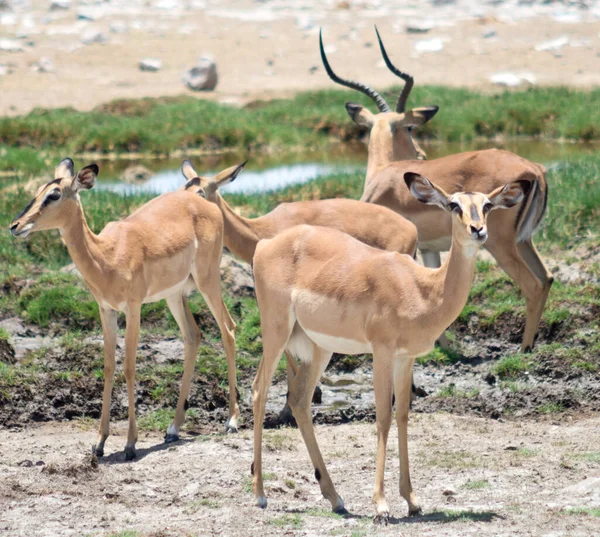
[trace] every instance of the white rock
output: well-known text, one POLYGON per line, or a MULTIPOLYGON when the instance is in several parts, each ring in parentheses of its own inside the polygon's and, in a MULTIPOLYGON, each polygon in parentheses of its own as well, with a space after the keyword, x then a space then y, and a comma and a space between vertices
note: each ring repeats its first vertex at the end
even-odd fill
POLYGON ((9 70, 7 66, 2 64, 0 64, 0 76, 4 76, 8 74, 9 72, 9 70))
POLYGON ((534 74, 530 73, 521 73, 501 72, 490 76, 489 80, 494 84, 502 86, 511 87, 515 87, 520 85, 524 83, 528 83, 532 85, 536 85, 536 78, 534 74))
POLYGON ((71 8, 72 2, 71 0, 53 0, 50 4, 50 11, 67 10, 71 8))
POLYGON ((444 49, 444 42, 439 38, 434 38, 432 39, 428 39, 416 41, 414 44, 414 48, 416 52, 422 53, 433 52, 438 52, 444 49))
POLYGON ((16 14, 10 13, 3 13, 1 14, 0 15, 0 25, 5 26, 13 26, 17 25, 18 19, 16 14))
POLYGON ((106 43, 107 39, 104 33, 100 30, 96 28, 87 28, 81 33, 80 38, 81 42, 87 45, 95 43, 106 43))
POLYGON ((52 59, 45 57, 43 57, 32 65, 33 70, 42 73, 51 73, 55 72, 55 68, 52 59))
POLYGON ((301 16, 296 18, 296 26, 298 30, 303 31, 311 30, 314 26, 314 24, 313 19, 307 16, 301 16))
POLYGON ((556 22, 569 24, 578 23, 582 21, 582 17, 580 13, 576 12, 553 12, 552 17, 556 22))
POLYGON ((20 52, 24 51, 23 46, 18 41, 11 39, 0 39, 0 51, 7 52, 20 52))
POLYGON ((324 50, 327 55, 336 53, 337 51, 337 46, 334 44, 324 45, 324 50))
POLYGON ((561 36, 561 37, 548 41, 539 44, 534 47, 536 51, 555 51, 560 49, 569 43, 569 38, 566 36, 561 36))
POLYGON ((154 2, 152 7, 156 9, 167 10, 181 9, 183 6, 181 1, 175 0, 159 0, 154 2))
POLYGON ((109 28, 110 32, 112 33, 119 34, 123 34, 128 32, 128 25, 125 21, 121 20, 115 20, 110 23, 109 28))
POLYGON ((152 58, 146 58, 140 61, 139 66, 140 70, 143 71, 155 72, 160 70, 162 66, 162 63, 160 59, 152 58))
POLYGON ((77 19, 82 20, 91 21, 95 21, 100 19, 104 17, 106 13, 105 9, 101 6, 88 6, 77 9, 77 19))
POLYGON ((210 91, 215 89, 218 81, 217 66, 213 59, 207 56, 203 56, 200 60, 197 65, 184 73, 183 78, 184 84, 190 89, 196 91, 210 91))

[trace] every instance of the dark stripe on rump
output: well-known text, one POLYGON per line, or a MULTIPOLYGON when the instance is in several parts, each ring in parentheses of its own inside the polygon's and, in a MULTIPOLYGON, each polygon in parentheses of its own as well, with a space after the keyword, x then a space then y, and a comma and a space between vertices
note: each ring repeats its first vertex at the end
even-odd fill
POLYGON ((521 223, 524 211, 528 204, 529 197, 531 196, 531 193, 534 189, 536 185, 532 183, 532 186, 527 193, 521 203, 518 213, 514 228, 518 231, 519 231, 519 224, 521 223))

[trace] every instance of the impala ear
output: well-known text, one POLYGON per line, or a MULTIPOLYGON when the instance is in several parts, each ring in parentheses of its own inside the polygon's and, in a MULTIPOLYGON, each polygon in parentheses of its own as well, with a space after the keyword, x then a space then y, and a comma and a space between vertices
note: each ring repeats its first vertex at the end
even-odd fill
POLYGON ((74 164, 71 158, 65 158, 59 163, 55 169, 55 173, 54 178, 57 179, 72 179, 74 176, 74 164))
POLYGON ((362 127, 370 129, 374 123, 374 116, 372 112, 366 108, 359 104, 354 103, 350 102, 346 102, 345 106, 348 113, 351 119, 358 125, 362 127))
POLYGON ((185 178, 189 181, 193 179, 198 177, 198 175, 194 168, 192 164, 189 160, 184 160, 182 164, 181 171, 185 178))
POLYGON ((434 184, 425 177, 419 174, 411 172, 406 172, 404 175, 404 180, 407 186, 415 198, 422 203, 437 205, 444 209, 448 209, 449 204, 448 195, 443 189, 434 184))
POLYGON ((418 127, 426 123, 435 116, 439 109, 438 105, 437 106, 422 107, 409 110, 404 113, 404 117, 400 121, 400 125, 404 127, 418 127))
POLYGON ((220 172, 215 176, 213 178, 210 182, 215 184, 219 187, 226 184, 231 183, 243 169, 248 161, 247 160, 237 166, 233 166, 224 170, 220 172))
POLYGON ((495 208, 510 208, 522 201, 531 188, 531 181, 525 180, 517 180, 496 189, 487 196, 494 207, 495 208))
POLYGON ((92 188, 95 184, 96 178, 99 172, 99 167, 94 163, 83 168, 79 171, 77 175, 73 180, 71 184, 71 188, 75 193, 82 189, 87 190, 92 188))

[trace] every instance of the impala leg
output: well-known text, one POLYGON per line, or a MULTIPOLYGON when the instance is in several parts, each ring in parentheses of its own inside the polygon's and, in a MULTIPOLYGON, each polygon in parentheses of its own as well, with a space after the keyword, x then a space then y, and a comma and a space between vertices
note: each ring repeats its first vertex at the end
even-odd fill
POLYGON ((198 348, 201 342, 202 334, 195 321, 188 305, 187 298, 181 295, 171 297, 167 298, 167 303, 183 335, 184 349, 184 370, 177 407, 173 423, 168 428, 165 437, 165 442, 172 442, 179 440, 179 431, 185 419, 186 403, 189 392, 195 364, 197 357, 198 348))
POLYGON ((398 429, 398 438, 400 469, 400 495, 408 502, 409 512, 409 516, 420 515, 422 511, 414 494, 412 488, 409 469, 408 442, 407 430, 411 388, 411 373, 414 362, 414 358, 403 356, 395 359, 394 368, 394 387, 396 403, 396 417, 398 429))
POLYGON ((288 392, 284 406, 280 412, 278 418, 278 422, 286 424, 293 424, 294 420, 292 411, 289 405, 289 388, 298 371, 298 364, 291 352, 286 349, 285 354, 287 362, 287 376, 288 392))
POLYGON ((288 320, 287 316, 281 320, 276 318, 272 321, 262 318, 263 312, 267 308, 261 308, 261 322, 263 335, 263 357, 259 366, 253 385, 254 448, 253 461, 251 467, 251 473, 253 477, 252 485, 257 507, 267 508, 267 499, 265 494, 262 473, 262 436, 265 414, 265 410, 269 387, 281 356, 289 339, 294 322, 288 320))
POLYGON ((127 387, 128 399, 128 429, 127 442, 125 448, 125 460, 133 460, 136 456, 135 445, 138 437, 135 413, 135 379, 136 357, 139 338, 140 324, 140 304, 136 304, 127 306, 126 319, 125 352, 124 369, 127 387))
MULTIPOLYGON (((551 282, 543 283, 529 266, 521 255, 516 243, 505 241, 499 243, 494 241, 485 246, 495 258, 504 271, 514 280, 524 295, 526 303, 526 321, 521 350, 526 353, 533 348, 534 340, 550 287, 551 282)), ((527 256, 538 258, 535 248, 523 245, 521 249, 525 251, 527 256)))
POLYGON ((226 353, 229 394, 229 414, 228 421, 226 425, 226 432, 237 432, 240 412, 237 398, 238 398, 235 355, 236 351, 235 334, 235 323, 231 317, 222 299, 221 292, 220 275, 217 271, 215 275, 210 275, 206 278, 202 279, 197 275, 195 279, 198 287, 214 317, 219 327, 226 353))
POLYGON ((289 403, 308 450, 313 465, 315 469, 315 476, 319 484, 323 496, 331 502, 333 512, 340 513, 346 512, 342 498, 337 493, 328 473, 317 442, 312 421, 311 408, 312 395, 318 381, 321 377, 333 353, 324 350, 313 344, 313 356, 310 362, 302 361, 290 389, 289 403))
MULTIPOLYGON (((421 254, 424 266, 430 268, 441 268, 441 259, 440 252, 428 250, 421 250, 421 254)), ((442 349, 449 349, 449 343, 444 331, 437 340, 437 342, 442 349)))
POLYGON ((392 420, 393 378, 392 368, 393 364, 388 353, 382 356, 376 351, 373 358, 373 375, 376 411, 377 439, 377 452, 375 485, 372 499, 376 506, 376 515, 375 522, 387 524, 389 515, 389 510, 384 491, 384 477, 388 436, 392 420))
POLYGON ((104 384, 102 410, 99 433, 96 444, 92 447, 92 451, 96 456, 100 457, 104 455, 104 445, 109 433, 110 412, 112 391, 115 369, 115 358, 117 338, 117 313, 118 312, 100 307, 99 309, 103 331, 104 341, 104 384))

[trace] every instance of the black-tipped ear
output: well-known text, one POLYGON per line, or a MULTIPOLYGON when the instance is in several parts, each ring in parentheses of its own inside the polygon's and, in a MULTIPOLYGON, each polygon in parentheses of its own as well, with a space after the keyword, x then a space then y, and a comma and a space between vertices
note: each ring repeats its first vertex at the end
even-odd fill
POLYGON ((82 189, 88 190, 92 188, 95 184, 96 177, 97 177, 99 172, 99 168, 97 164, 93 163, 81 169, 73 180, 71 186, 72 190, 76 192, 82 189))
POLYGON ((424 116, 425 120, 425 122, 427 122, 435 116, 439 110, 439 106, 435 105, 427 107, 421 107, 418 109, 420 113, 424 116))
POLYGON ((525 198, 531 187, 531 182, 527 180, 518 180, 500 187, 487 195, 494 208, 509 208, 515 206, 525 198))
POLYGON ((74 169, 74 164, 72 159, 67 157, 59 162, 55 169, 55 179, 61 179, 65 178, 67 179, 71 179, 75 176, 74 169))
POLYGON ((351 119, 355 121, 358 114, 362 111, 364 107, 361 105, 356 103, 350 102, 346 102, 345 105, 347 112, 351 118, 351 119))
POLYGON ((184 187, 185 190, 187 190, 192 187, 199 187, 200 185, 200 179, 198 176, 188 181, 187 181, 187 182, 184 187))
POLYGON ((425 177, 419 174, 412 172, 406 172, 404 175, 404 180, 412 195, 419 201, 426 204, 436 205, 444 209, 448 209, 448 195, 439 187, 434 184, 425 177))
POLYGON ((237 166, 233 172, 231 173, 231 177, 230 182, 233 182, 236 178, 239 173, 243 170, 248 161, 248 158, 247 160, 237 166))

